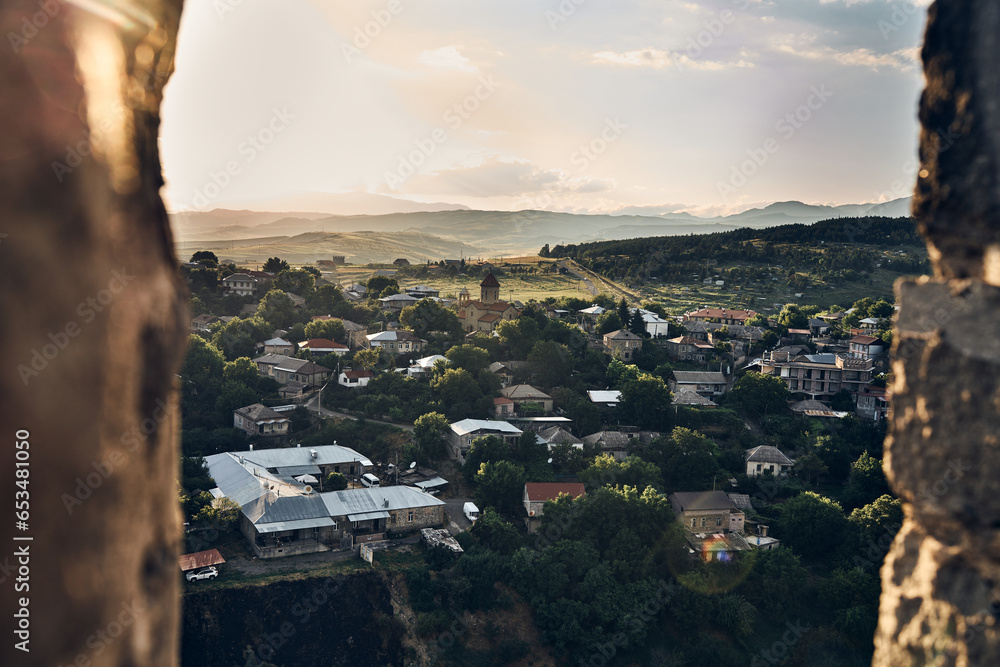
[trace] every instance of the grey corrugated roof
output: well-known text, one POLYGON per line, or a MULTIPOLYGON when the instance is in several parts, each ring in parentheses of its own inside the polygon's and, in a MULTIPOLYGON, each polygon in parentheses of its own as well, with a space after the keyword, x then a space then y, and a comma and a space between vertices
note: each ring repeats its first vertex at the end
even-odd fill
POLYGON ((357 514, 353 514, 347 515, 350 521, 361 521, 378 519, 389 518, 390 516, 388 512, 383 510, 381 511, 376 511, 357 514))
POLYGON ((299 447, 280 448, 233 452, 237 456, 242 456, 246 459, 264 468, 283 468, 297 466, 318 465, 334 465, 350 463, 357 461, 366 467, 373 465, 369 459, 353 449, 337 445, 326 445, 309 448, 299 447), (314 450, 318 453, 315 459, 310 455, 310 450, 314 450))
POLYGON ((205 457, 209 473, 216 483, 223 496, 228 497, 242 507, 258 499, 266 490, 262 482, 239 463, 238 458, 231 453, 223 453, 205 457))
POLYGON ((835 354, 810 354, 808 355, 803 355, 809 362, 823 364, 835 365, 837 357, 835 354))
POLYGON ((605 447, 624 447, 628 445, 630 439, 623 433, 616 431, 602 431, 588 435, 583 438, 584 443, 589 444, 599 444, 605 447))
POLYGON ((450 425, 452 431, 460 436, 480 431, 502 433, 513 435, 520 435, 521 431, 505 421, 498 421, 475 419, 465 419, 450 425))
POLYGON ((746 461, 758 463, 774 463, 782 465, 792 465, 794 462, 774 446, 759 446, 747 450, 745 455, 746 461))
POLYGON ((673 394, 672 404, 677 405, 690 405, 711 407, 715 407, 718 405, 713 401, 693 391, 687 390, 680 390, 673 394))
POLYGON ((317 517, 315 518, 284 522, 275 522, 264 524, 257 524, 256 528, 258 533, 264 534, 285 531, 331 526, 335 525, 333 520, 328 517, 317 517))
POLYGON ((258 525, 268 523, 297 521, 323 517, 329 517, 324 503, 319 494, 311 494, 307 495, 287 496, 278 497, 274 502, 267 505, 264 513, 253 522, 258 525))
POLYGON ((307 474, 316 475, 322 474, 320 468, 314 464, 308 464, 304 465, 280 466, 276 468, 277 475, 296 476, 307 474))
POLYGON ((352 514, 363 514, 369 512, 384 511, 444 505, 444 502, 415 488, 404 486, 367 488, 330 492, 319 494, 325 504, 329 516, 346 516, 352 514))
POLYGON ((699 492, 678 492, 670 494, 669 498, 676 512, 696 510, 714 510, 737 509, 724 491, 701 491, 699 492))

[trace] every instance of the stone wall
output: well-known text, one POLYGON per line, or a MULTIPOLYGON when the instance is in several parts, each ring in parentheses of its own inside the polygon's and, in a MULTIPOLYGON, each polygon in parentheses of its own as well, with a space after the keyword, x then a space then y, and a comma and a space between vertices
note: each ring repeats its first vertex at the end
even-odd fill
POLYGON ((995 65, 1000 59, 1000 6, 994 0, 953 0, 932 5, 922 55, 927 84, 921 100, 921 164, 913 210, 930 252, 936 277, 902 281, 897 287, 899 310, 893 348, 892 420, 885 450, 886 471, 895 491, 903 498, 906 518, 882 569, 883 588, 874 665, 1000 665, 1000 588, 1000 288, 1000 72, 995 65))
POLYGON ((25 588, 15 594, 12 581, 5 581, 0 611, 4 628, 0 665, 176 665, 178 647, 180 514, 177 499, 177 398, 174 383, 190 321, 184 306, 167 216, 158 193, 163 183, 156 145, 162 89, 171 71, 181 0, 105 2, 101 18, 67 2, 7 1, 0 6, 0 26, 5 52, 0 61, 3 101, 0 105, 0 323, 0 414, 4 443, 0 464, 13 510, 15 435, 28 454, 30 510, 24 530, 5 520, 0 531, 4 579, 15 547, 27 547, 25 588), (27 608, 28 654, 15 647, 11 632, 13 613, 27 608), (12 542, 14 532, 32 541, 12 542))

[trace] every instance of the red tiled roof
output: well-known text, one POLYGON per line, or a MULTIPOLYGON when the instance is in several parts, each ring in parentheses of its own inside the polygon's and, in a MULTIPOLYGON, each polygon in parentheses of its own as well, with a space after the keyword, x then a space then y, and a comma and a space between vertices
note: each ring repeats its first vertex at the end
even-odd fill
POLYGON ((854 344, 866 345, 870 345, 881 340, 875 337, 859 335, 854 337, 855 338, 850 339, 849 343, 854 344))
POLYGON ((539 502, 547 500, 555 500, 561 494, 566 493, 576 498, 585 494, 585 486, 581 483, 526 483, 525 488, 528 500, 532 502, 539 502))
POLYGON ((360 371, 350 370, 343 373, 349 379, 356 379, 369 377, 373 377, 373 372, 369 370, 362 370, 360 371))
POLYGON ((493 400, 494 405, 511 404, 515 404, 512 400, 502 397, 498 397, 493 400))
POLYGON ((488 313, 478 317, 479 321, 488 322, 494 322, 502 317, 499 313, 488 313))
POLYGON ((491 271, 489 272, 480 285, 482 287, 501 287, 498 281, 491 271))
POLYGON ((748 310, 735 310, 712 308, 704 308, 687 314, 687 317, 730 319, 749 319, 758 314, 756 311, 748 310))
POLYGON ((300 347, 311 349, 321 348, 342 349, 347 349, 347 346, 346 346, 330 339, 319 338, 306 341, 300 344, 300 347))

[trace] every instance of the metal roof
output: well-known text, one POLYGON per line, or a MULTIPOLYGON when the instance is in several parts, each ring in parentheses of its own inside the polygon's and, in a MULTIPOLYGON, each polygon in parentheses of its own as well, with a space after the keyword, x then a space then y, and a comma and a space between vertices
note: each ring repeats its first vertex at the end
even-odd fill
POLYGON ((438 476, 432 478, 424 481, 414 483, 414 487, 415 486, 422 489, 433 488, 443 486, 448 484, 448 481, 438 476))
POLYGON ((415 488, 404 486, 395 486, 391 487, 365 488, 322 493, 318 495, 325 504, 329 516, 344 516, 372 512, 444 505, 444 502, 415 488))
POLYGON ((729 510, 737 509, 726 493, 722 491, 701 491, 699 492, 677 492, 669 495, 670 502, 674 507, 675 512, 697 510, 729 510))
POLYGON ((258 533, 263 534, 312 528, 325 527, 331 527, 336 524, 330 517, 315 517, 317 518, 280 522, 275 522, 264 524, 258 524, 256 527, 258 533))
POLYGON ((673 371, 673 377, 676 382, 682 383, 726 384, 725 376, 720 372, 694 371, 673 371))
POLYGON ((276 448, 235 452, 231 454, 244 457, 248 462, 252 462, 264 468, 284 468, 298 466, 309 466, 334 465, 359 462, 366 467, 372 466, 372 462, 360 453, 350 448, 337 445, 324 445, 310 448, 302 447, 276 448), (316 459, 311 456, 311 450, 317 451, 316 459))
POLYGON ((588 390, 587 392, 588 396, 593 403, 618 403, 620 400, 621 392, 617 390, 588 390))
POLYGON ((478 432, 480 431, 491 432, 504 433, 512 435, 520 435, 521 431, 512 425, 505 421, 498 421, 475 419, 465 419, 450 425, 453 432, 460 436, 478 432))
POLYGON ((320 468, 314 464, 305 464, 307 465, 284 466, 276 467, 277 475, 296 476, 308 474, 313 475, 317 475, 321 474, 320 468))
POLYGON ((764 463, 774 463, 782 465, 792 465, 794 462, 774 446, 763 445, 746 450, 745 458, 747 462, 764 463))
POLYGON ((187 554, 181 555, 178 560, 181 571, 187 571, 224 563, 226 562, 219 551, 213 548, 208 550, 187 554))
POLYGON ((355 514, 351 514, 347 515, 349 520, 353 522, 360 521, 388 518, 390 517, 388 512, 380 510, 381 511, 377 511, 355 514))

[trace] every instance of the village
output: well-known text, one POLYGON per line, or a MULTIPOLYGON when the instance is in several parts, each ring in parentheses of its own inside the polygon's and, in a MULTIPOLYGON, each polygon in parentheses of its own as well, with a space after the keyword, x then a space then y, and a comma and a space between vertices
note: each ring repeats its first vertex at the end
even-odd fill
MULTIPOLYGON (((185 506, 192 531, 227 512, 258 559, 328 552, 367 558, 411 535, 459 554, 463 550, 456 538, 486 511, 501 516, 529 536, 541 531, 548 502, 583 497, 596 486, 634 483, 636 466, 698 454, 705 467, 684 474, 685 465, 650 472, 641 483, 666 497, 692 559, 728 562, 740 552, 774 549, 802 538, 773 530, 763 509, 780 494, 760 480, 779 480, 785 495, 814 487, 832 468, 842 476, 858 462, 802 444, 802 437, 762 432, 779 417, 817 423, 851 421, 877 433, 890 409, 886 393, 886 339, 893 308, 884 301, 860 300, 853 308, 822 311, 785 304, 771 317, 751 310, 708 307, 671 315, 654 303, 630 304, 603 296, 593 299, 503 300, 504 267, 443 260, 437 268, 479 283, 450 296, 425 283, 400 289, 396 275, 409 264, 401 258, 394 269, 373 269, 365 284, 334 285, 312 267, 293 269, 274 257, 270 272, 232 269, 211 288, 204 275, 218 271, 216 260, 196 254, 186 268, 195 303, 237 301, 240 315, 196 314, 191 323, 193 355, 213 357, 185 379, 194 392, 221 379, 221 398, 192 396, 193 403, 216 402, 215 420, 228 414, 234 436, 219 444, 220 423, 184 432, 185 506), (361 419, 398 433, 380 442, 318 442, 322 422, 361 419), (715 434, 732 441, 724 452, 709 438, 715 434)), ((224 557, 212 548, 183 559, 190 581, 217 576, 224 557)))

